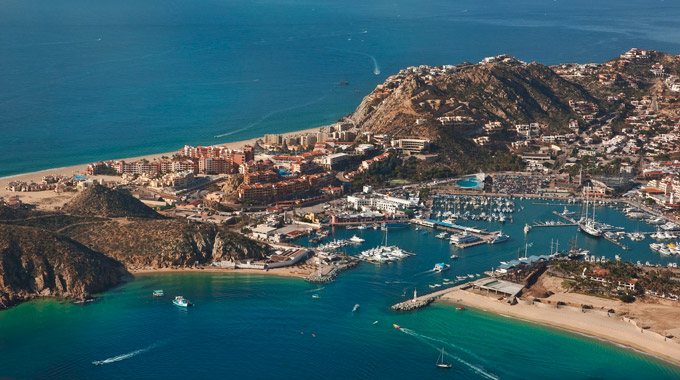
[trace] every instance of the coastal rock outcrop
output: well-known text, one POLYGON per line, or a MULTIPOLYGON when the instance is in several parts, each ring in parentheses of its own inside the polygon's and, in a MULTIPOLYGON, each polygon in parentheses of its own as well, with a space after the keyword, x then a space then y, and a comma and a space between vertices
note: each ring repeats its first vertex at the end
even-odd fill
POLYGON ((80 299, 87 298, 90 294, 103 291, 120 283, 128 273, 124 265, 69 238, 31 227, 6 225, 0 224, 0 309, 37 297, 47 296, 80 299))

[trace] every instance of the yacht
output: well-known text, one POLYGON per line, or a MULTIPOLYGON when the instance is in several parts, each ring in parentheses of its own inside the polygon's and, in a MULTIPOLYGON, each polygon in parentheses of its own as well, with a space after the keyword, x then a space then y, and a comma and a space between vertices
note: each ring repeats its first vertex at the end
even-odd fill
POLYGON ((569 209, 565 206, 563 211, 561 213, 562 216, 568 216, 575 215, 576 213, 576 212, 568 210, 569 209))
POLYGON ((361 238, 356 235, 353 235, 349 240, 350 242, 355 243, 361 243, 365 242, 365 239, 361 238))
POLYGON ((494 237, 489 242, 489 244, 494 244, 501 243, 507 241, 510 237, 509 235, 499 232, 494 235, 494 237))
POLYGON ((524 229, 524 233, 527 234, 528 234, 531 229, 531 228, 532 227, 527 224, 525 224, 524 229))
POLYGON ((442 232, 438 234, 434 237, 441 239, 447 239, 449 238, 449 234, 446 232, 442 232))
POLYGON ((476 236, 471 234, 466 231, 459 235, 455 235, 451 236, 450 240, 450 244, 456 245, 456 246, 460 247, 466 244, 478 241, 480 238, 476 236))

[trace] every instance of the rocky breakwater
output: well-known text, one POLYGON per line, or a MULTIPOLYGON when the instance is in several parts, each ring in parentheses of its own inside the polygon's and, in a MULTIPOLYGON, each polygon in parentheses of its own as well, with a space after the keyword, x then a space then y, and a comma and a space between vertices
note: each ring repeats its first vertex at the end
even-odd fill
POLYGON ((434 301, 434 298, 424 298, 426 299, 414 300, 410 300, 398 303, 392 306, 390 310, 399 311, 410 311, 418 309, 427 306, 434 301))

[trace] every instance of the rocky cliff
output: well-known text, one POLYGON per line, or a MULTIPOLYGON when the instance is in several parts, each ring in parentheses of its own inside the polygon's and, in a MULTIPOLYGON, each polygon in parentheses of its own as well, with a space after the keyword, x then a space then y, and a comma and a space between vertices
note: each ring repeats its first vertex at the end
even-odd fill
POLYGON ((4 225, 0 224, 0 310, 22 301, 41 296, 65 297, 77 299, 83 299, 91 294, 103 291, 120 283, 124 275, 128 274, 124 265, 69 238, 31 227, 4 225))

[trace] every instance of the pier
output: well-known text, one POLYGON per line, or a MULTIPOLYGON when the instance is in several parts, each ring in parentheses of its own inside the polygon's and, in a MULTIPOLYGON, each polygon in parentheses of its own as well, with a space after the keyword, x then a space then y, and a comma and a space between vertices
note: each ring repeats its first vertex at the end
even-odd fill
POLYGON ((448 232, 453 232, 457 233, 464 232, 477 236, 480 240, 468 243, 458 245, 459 248, 464 248, 481 244, 488 243, 494 238, 494 234, 480 229, 449 223, 442 222, 430 219, 412 219, 410 223, 448 232))
POLYGON ((631 248, 620 242, 616 240, 603 235, 602 238, 616 245, 625 250, 630 250, 631 248))

